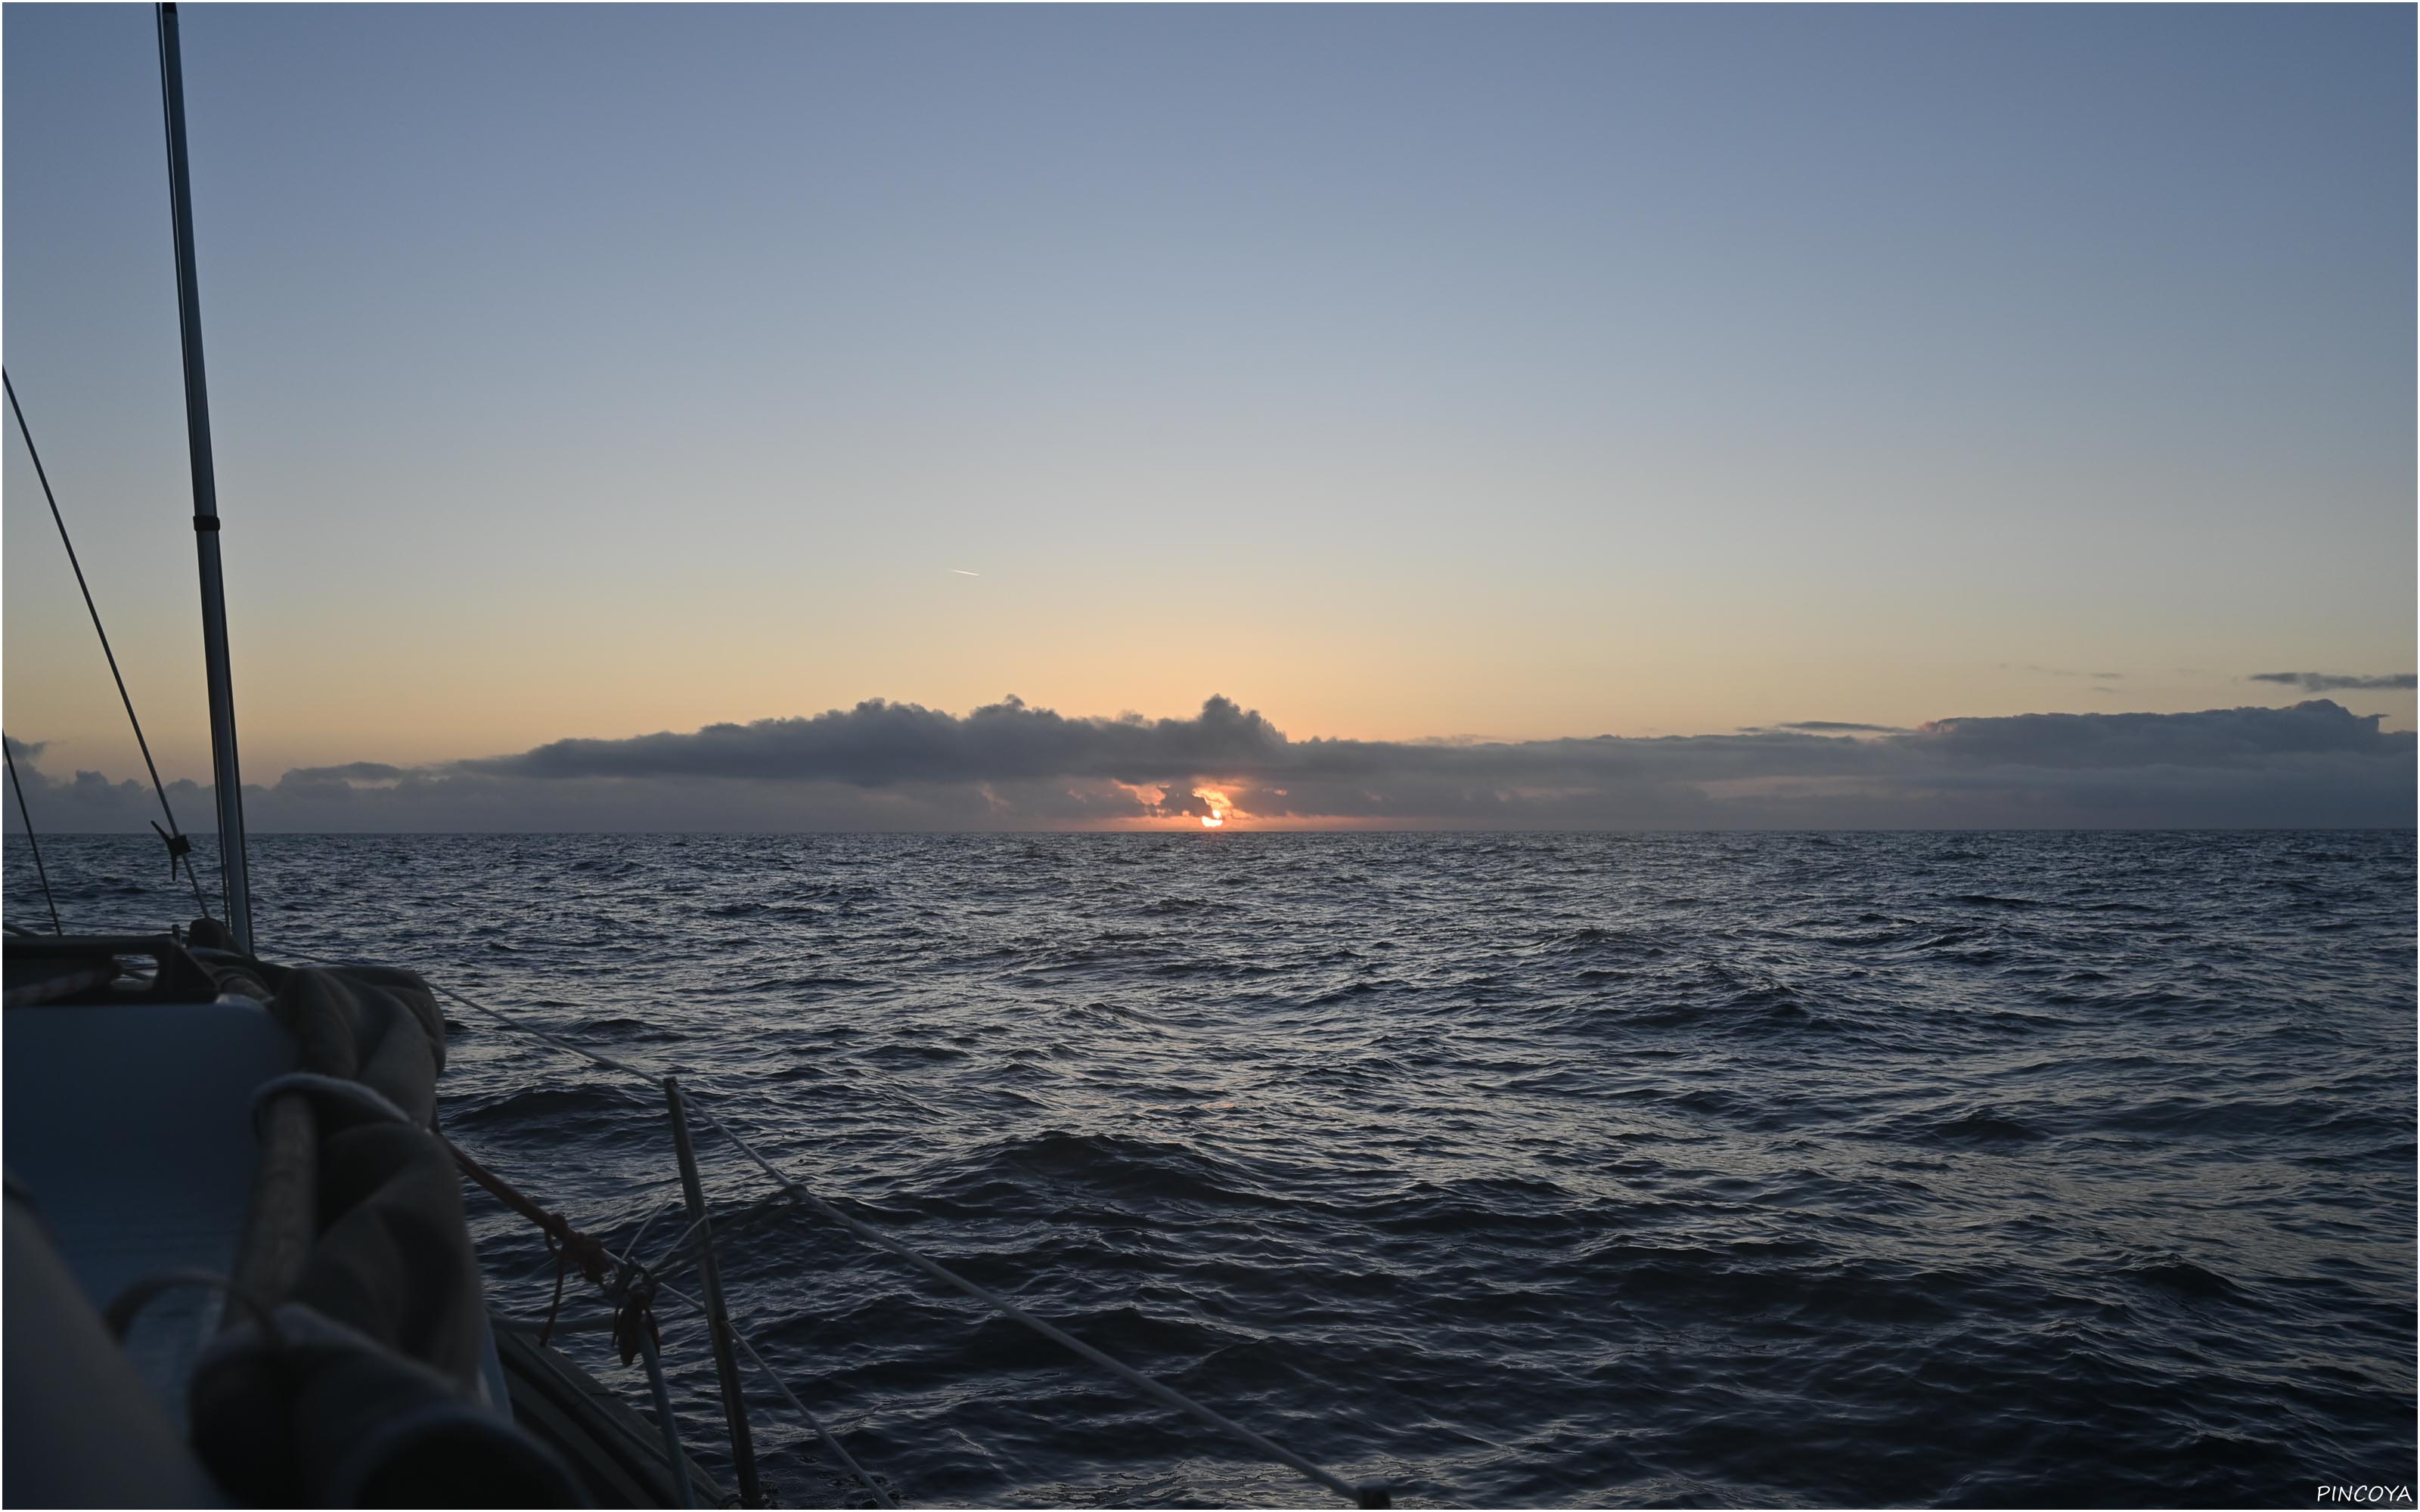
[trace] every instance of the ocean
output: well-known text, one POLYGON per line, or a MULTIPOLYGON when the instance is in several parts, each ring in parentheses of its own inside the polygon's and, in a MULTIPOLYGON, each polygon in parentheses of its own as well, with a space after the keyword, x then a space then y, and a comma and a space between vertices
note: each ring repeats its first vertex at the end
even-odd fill
MULTIPOLYGON (((1550 835, 1252 834, 1176 835, 258 837, 252 851, 261 949, 389 962, 684 1084, 835 1203, 1350 1479, 1392 1481, 1399 1504, 2311 1504, 2321 1485, 2411 1484, 2415 1462, 2415 839, 2406 832, 1550 835)), ((737 1321, 903 1503, 1332 1505, 1330 1498, 798 1208, 703 1127, 698 1134, 737 1321)), ((442 1123, 476 1157, 617 1247, 679 1189, 660 1099, 454 1006, 442 1123)), ((155 928, 192 912, 151 837, 53 837, 42 847, 70 928, 155 928)), ((751 1380, 766 1483, 783 1505, 868 1504, 847 1475, 751 1380)), ((543 1316, 554 1273, 535 1232, 474 1194, 473 1224, 503 1312, 543 1316)), ((662 1319, 684 1439, 728 1481, 705 1331, 670 1305, 662 1319)), ((27 851, 13 835, 6 854, 8 921, 48 928, 27 851)), ((644 1381, 586 1329, 564 1346, 640 1403, 644 1381)), ((652 1257, 683 1227, 664 1212, 639 1248, 652 1257)), ((575 1274, 566 1318, 601 1310, 575 1274)))

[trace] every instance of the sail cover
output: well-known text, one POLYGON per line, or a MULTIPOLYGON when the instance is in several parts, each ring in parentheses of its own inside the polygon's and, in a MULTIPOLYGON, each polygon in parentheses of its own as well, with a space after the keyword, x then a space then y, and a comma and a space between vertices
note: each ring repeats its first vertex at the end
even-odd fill
MULTIPOLYGON (((436 1133, 436 1079, 444 1063, 443 1020, 429 988, 411 972, 371 966, 283 968, 216 948, 225 937, 197 923, 194 953, 227 991, 260 996, 298 1043, 301 1072, 265 1088, 264 1108, 284 1097, 307 1103, 312 1180, 300 1257, 284 1266, 265 1317, 240 1317, 196 1365, 188 1393, 194 1446, 225 1489, 240 1502, 275 1504, 569 1505, 582 1499, 554 1456, 512 1426, 507 1406, 487 1401, 480 1370, 489 1348, 484 1296, 451 1152, 436 1133)), ((256 1237, 296 1223, 262 1184, 248 1221, 256 1237)))

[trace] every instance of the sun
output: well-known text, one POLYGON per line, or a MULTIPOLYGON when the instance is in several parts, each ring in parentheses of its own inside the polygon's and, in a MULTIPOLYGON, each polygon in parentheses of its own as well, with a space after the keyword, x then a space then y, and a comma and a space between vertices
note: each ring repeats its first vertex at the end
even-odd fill
POLYGON ((1227 794, 1220 790, 1205 787, 1197 787, 1193 792, 1193 796, 1202 799, 1209 809, 1209 812, 1199 817, 1204 829, 1215 829, 1223 826, 1234 806, 1227 794))

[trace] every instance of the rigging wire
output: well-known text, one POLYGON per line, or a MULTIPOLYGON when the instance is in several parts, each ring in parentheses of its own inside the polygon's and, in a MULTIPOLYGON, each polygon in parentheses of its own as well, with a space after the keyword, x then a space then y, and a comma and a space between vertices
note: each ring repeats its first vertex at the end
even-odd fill
MULTIPOLYGON (((772 1165, 692 1091, 700 1115, 788 1195, 867 1243, 886 1251, 1035 1333, 1106 1369, 1147 1396, 1218 1429, 1360 1507, 1390 1505, 1390 1489, 1383 1482, 1354 1484, 1040 1319, 998 1293, 962 1276, 879 1229, 852 1218, 772 1165)), ((600 1067, 663 1086, 663 1076, 560 1038, 438 982, 426 982, 431 990, 541 1043, 600 1067)), ((735 1328, 750 1355, 820 1434, 822 1427, 735 1328)), ((295 958, 325 966, 341 963, 299 951, 287 951, 295 958)), ((838 1451, 837 1441, 825 1434, 826 1443, 838 1451)), ((683 1295, 667 1285, 661 1289, 677 1298, 683 1295)))
POLYGON ((155 822, 152 826, 168 849, 173 881, 181 861, 203 918, 212 917, 191 859, 191 842, 178 825, 99 613, 11 381, 0 368, 0 383, 24 442, 127 713, 168 827, 163 832, 155 822))
POLYGON ((54 935, 64 933, 45 866, 42 861, 20 780, 14 767, 13 755, 4 735, 0 735, 0 759, 5 759, 7 774, 15 797, 22 823, 34 860, 53 922, 54 935))
POLYGON ((1036 1317, 989 1288, 970 1280, 880 1230, 851 1218, 770 1164, 709 1107, 700 1106, 700 1114, 783 1190, 827 1219, 866 1242, 882 1249, 1116 1376, 1139 1391, 1230 1435, 1269 1458, 1292 1469, 1357 1505, 1385 1505, 1378 1487, 1357 1487, 1278 1443, 1036 1317))
MULTIPOLYGON (((894 1508, 897 1504, 874 1475, 862 1466, 818 1416, 800 1401, 777 1369, 765 1360, 745 1333, 735 1326, 730 1330, 735 1340, 801 1419, 807 1423, 826 1448, 854 1473, 881 1508, 894 1508)), ((710 1318, 704 1302, 659 1280, 659 1289, 688 1306, 704 1319, 710 1318)), ((605 1252, 620 1265, 629 1266, 632 1261, 609 1250, 605 1252)))
MULTIPOLYGON (((1390 1504, 1389 1489, 1383 1481, 1356 1485, 1027 1311, 997 1292, 970 1280, 879 1229, 850 1217, 772 1165, 692 1091, 699 1114, 789 1196, 868 1244, 883 1250, 1108 1371, 1147 1396, 1212 1427, 1357 1505, 1384 1507, 1390 1504)), ((661 1075, 561 1039, 441 983, 427 983, 435 992, 551 1047, 607 1069, 662 1085, 661 1075)), ((336 963, 297 951, 288 954, 324 965, 336 963)), ((775 1383, 789 1396, 788 1389, 775 1374, 775 1383)))

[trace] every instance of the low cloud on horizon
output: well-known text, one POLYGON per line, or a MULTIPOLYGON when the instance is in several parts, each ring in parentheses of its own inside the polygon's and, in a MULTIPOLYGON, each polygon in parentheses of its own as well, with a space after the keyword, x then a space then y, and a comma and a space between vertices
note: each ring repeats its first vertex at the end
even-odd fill
MULTIPOLYGON (((1233 827, 1650 828, 2412 826, 2415 738, 2328 701, 2172 714, 2047 714, 1938 719, 1912 731, 1821 719, 1730 734, 1459 743, 1289 738, 1256 712, 1214 696, 1191 718, 1072 717, 1011 698, 963 716, 878 699, 814 716, 617 739, 565 739, 510 755, 406 768, 369 761, 291 770, 272 785, 245 787, 246 824, 256 831, 1016 830, 1181 825, 1223 805, 1233 827)), ((157 808, 147 786, 86 771, 60 779, 39 770, 42 745, 10 741, 39 832, 142 830, 157 808)), ((209 789, 180 780, 169 792, 189 828, 209 829, 209 789)))
POLYGON ((2411 673, 2370 676, 2302 671, 2251 673, 2250 681, 2287 685, 2313 693, 2345 690, 2411 690, 2420 686, 2420 674, 2411 673))

